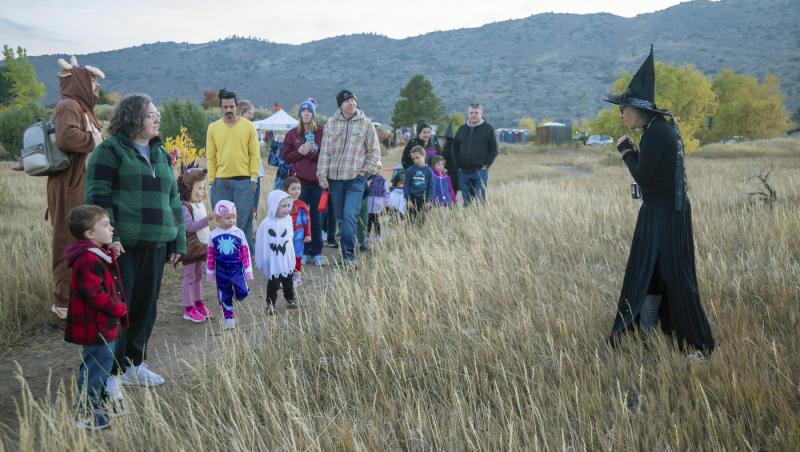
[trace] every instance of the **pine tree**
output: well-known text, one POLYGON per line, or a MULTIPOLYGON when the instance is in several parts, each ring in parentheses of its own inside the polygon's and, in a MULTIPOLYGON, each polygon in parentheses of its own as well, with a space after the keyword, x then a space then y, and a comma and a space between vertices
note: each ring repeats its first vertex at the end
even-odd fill
POLYGON ((400 92, 400 98, 395 105, 392 120, 392 124, 394 128, 405 127, 410 127, 419 121, 424 120, 431 124, 437 124, 442 120, 445 115, 444 107, 441 101, 434 93, 432 84, 422 75, 418 74, 412 77, 406 85, 400 92))

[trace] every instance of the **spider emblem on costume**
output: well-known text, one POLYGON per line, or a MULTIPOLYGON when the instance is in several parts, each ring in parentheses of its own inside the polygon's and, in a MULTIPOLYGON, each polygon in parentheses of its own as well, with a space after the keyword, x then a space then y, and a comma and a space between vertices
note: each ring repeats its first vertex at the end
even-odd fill
POLYGON ((236 247, 234 242, 234 238, 229 236, 230 237, 221 237, 218 242, 217 249, 221 255, 231 255, 236 251, 236 247))

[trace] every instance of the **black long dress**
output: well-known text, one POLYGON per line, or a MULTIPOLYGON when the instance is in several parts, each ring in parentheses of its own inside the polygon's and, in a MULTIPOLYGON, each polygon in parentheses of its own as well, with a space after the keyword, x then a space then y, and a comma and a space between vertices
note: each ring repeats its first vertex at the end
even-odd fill
POLYGON ((676 207, 676 196, 685 196, 685 187, 682 183, 676 192, 676 164, 680 164, 678 134, 664 118, 656 118, 645 128, 638 152, 630 152, 623 158, 634 179, 641 187, 643 204, 639 211, 616 315, 610 339, 614 344, 619 335, 635 327, 645 296, 649 293, 662 295, 659 316, 663 333, 674 336, 682 350, 688 345, 709 354, 715 345, 707 317, 700 302, 696 273, 691 212, 691 205, 686 200, 679 211, 676 207))

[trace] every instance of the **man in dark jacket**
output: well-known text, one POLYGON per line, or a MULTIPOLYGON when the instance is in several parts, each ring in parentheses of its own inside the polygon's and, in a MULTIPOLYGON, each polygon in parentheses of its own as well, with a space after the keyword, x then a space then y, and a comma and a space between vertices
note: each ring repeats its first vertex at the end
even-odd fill
POLYGON ((461 126, 456 133, 453 142, 453 155, 458 172, 459 183, 465 207, 470 204, 473 197, 477 197, 481 202, 485 202, 485 192, 488 181, 488 170, 497 156, 497 145, 494 128, 482 119, 483 111, 481 104, 474 103, 469 106, 467 123, 461 126))

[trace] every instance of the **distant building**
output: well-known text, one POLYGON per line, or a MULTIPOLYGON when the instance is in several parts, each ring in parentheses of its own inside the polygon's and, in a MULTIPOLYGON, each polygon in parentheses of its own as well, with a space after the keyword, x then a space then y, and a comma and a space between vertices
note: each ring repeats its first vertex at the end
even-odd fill
POLYGON ((548 122, 537 127, 536 132, 536 143, 540 145, 562 145, 570 143, 572 140, 572 128, 566 124, 554 122, 548 122))

